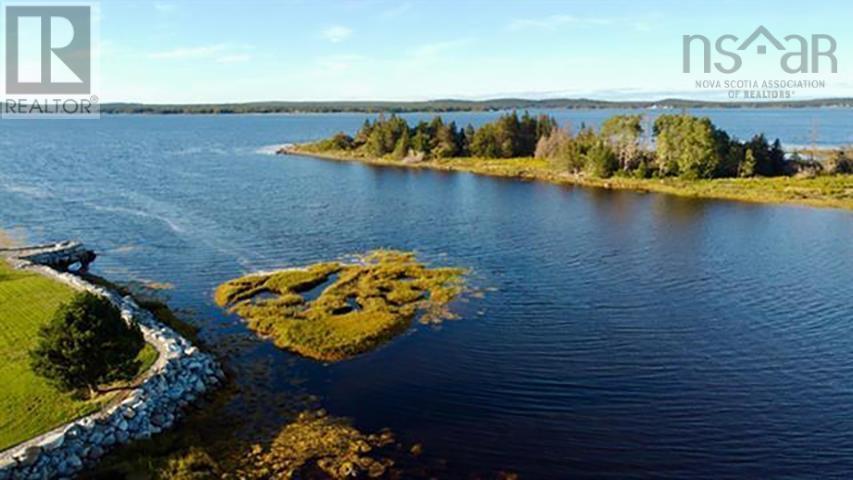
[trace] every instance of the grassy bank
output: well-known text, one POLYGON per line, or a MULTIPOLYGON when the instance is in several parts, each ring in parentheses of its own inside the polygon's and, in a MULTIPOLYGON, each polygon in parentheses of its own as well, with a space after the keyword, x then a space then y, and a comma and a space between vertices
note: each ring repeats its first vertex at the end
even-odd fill
MULTIPOLYGON (((28 353, 36 344, 39 327, 48 322, 58 306, 72 297, 74 292, 70 287, 34 273, 14 270, 0 259, 0 389, 0 451, 76 418, 94 412, 121 393, 104 394, 93 400, 78 399, 72 394, 59 392, 30 370, 28 353)), ((141 363, 140 373, 146 371, 157 359, 157 352, 152 346, 147 345, 138 356, 141 363)))
POLYGON ((818 176, 811 178, 783 177, 725 178, 716 179, 690 180, 676 178, 648 179, 617 176, 605 179, 581 175, 572 175, 555 170, 545 159, 525 158, 499 159, 465 158, 454 158, 408 163, 390 158, 373 158, 356 154, 351 151, 317 151, 310 145, 298 145, 287 150, 288 154, 304 155, 342 161, 355 161, 376 165, 468 172, 483 175, 531 180, 538 180, 561 184, 613 189, 624 189, 663 193, 687 197, 732 200, 752 202, 797 204, 818 207, 840 208, 853 210, 853 175, 818 176))

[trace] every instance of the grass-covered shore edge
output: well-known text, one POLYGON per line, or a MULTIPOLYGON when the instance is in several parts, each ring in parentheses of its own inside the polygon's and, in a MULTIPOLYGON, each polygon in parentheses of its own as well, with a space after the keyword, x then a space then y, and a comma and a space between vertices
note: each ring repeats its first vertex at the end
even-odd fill
POLYGON ((7 331, 0 343, 0 350, 8 355, 2 368, 0 378, 8 379, 6 396, 0 402, 3 407, 0 417, 0 451, 5 451, 53 429, 86 416, 120 402, 129 390, 146 376, 159 357, 159 352, 147 341, 137 357, 139 368, 132 380, 108 385, 108 391, 93 399, 78 398, 74 393, 57 391, 43 379, 35 376, 31 370, 26 355, 35 344, 35 332, 60 304, 70 300, 73 289, 33 271, 15 269, 4 259, 0 257, 0 300, 4 300, 0 313, 4 316, 8 315, 3 324, 7 331))
POLYGON ((653 192, 692 198, 701 198, 760 203, 770 203, 853 210, 853 175, 818 176, 810 178, 788 177, 764 177, 699 179, 691 180, 674 177, 660 178, 639 178, 619 176, 604 178, 554 171, 547 160, 530 157, 521 158, 493 159, 469 157, 459 157, 427 160, 411 163, 387 157, 361 156, 347 150, 322 150, 317 148, 315 143, 290 144, 279 150, 279 154, 319 158, 332 161, 355 162, 378 166, 473 173, 479 175, 516 179, 528 181, 544 181, 556 184, 608 189, 630 190, 644 193, 653 192))
POLYGON ((139 306, 131 296, 91 282, 82 276, 65 270, 50 268, 74 254, 78 245, 74 241, 28 249, 27 253, 10 256, 10 262, 18 269, 26 270, 64 284, 73 290, 82 291, 104 298, 120 310, 122 319, 137 324, 146 341, 155 347, 158 355, 153 365, 126 396, 85 417, 73 421, 15 446, 0 453, 0 478, 69 478, 94 465, 108 452, 118 446, 145 439, 170 429, 187 411, 191 405, 225 381, 224 372, 212 355, 203 352, 149 311, 139 306))

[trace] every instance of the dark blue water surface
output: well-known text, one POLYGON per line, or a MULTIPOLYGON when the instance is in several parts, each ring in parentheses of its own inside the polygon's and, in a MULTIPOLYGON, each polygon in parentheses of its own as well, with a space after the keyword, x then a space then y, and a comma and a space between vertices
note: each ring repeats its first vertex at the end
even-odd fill
MULTIPOLYGON (((561 478, 586 476, 682 478, 850 476, 853 466, 853 215, 846 211, 683 199, 669 196, 565 187, 448 173, 385 168, 265 154, 264 146, 319 138, 342 129, 352 131, 365 119, 362 115, 298 115, 289 116, 115 116, 96 121, 3 122, 0 129, 0 227, 34 242, 75 238, 101 252, 94 270, 113 279, 170 282, 172 307, 194 310, 204 338, 213 343, 226 331, 244 331, 238 321, 212 306, 211 291, 220 282, 250 271, 303 264, 382 247, 416 250, 428 262, 473 268, 472 281, 487 294, 453 305, 462 318, 437 328, 419 327, 378 351, 335 365, 315 365, 261 342, 232 358, 236 370, 261 361, 279 368, 273 378, 254 387, 268 396, 288 395, 294 373, 331 414, 350 417, 365 431, 390 426, 405 443, 422 442, 429 457, 447 459, 449 477, 504 470, 520 472, 523 478, 561 478)), ((709 111, 717 124, 743 137, 762 130, 789 143, 808 143, 814 118, 820 126, 822 144, 850 143, 853 111, 837 110, 709 111)), ((561 121, 596 123, 613 111, 554 111, 561 121)), ((451 114, 459 123, 482 122, 495 114, 451 114)))

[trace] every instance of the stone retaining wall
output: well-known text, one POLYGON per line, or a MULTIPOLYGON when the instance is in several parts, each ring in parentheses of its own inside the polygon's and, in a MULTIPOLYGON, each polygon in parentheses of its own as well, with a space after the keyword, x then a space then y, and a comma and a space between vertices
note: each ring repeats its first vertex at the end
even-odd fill
POLYGON ((158 359, 145 375, 138 387, 132 390, 119 402, 99 412, 77 420, 0 453, 0 480, 64 478, 73 476, 84 468, 93 464, 111 448, 138 439, 145 439, 171 427, 186 407, 203 393, 220 383, 224 378, 222 370, 212 356, 201 351, 172 329, 158 322, 151 313, 141 308, 129 297, 122 297, 116 292, 91 284, 72 274, 59 272, 43 265, 36 265, 24 259, 14 257, 11 261, 15 267, 37 272, 69 285, 77 290, 90 292, 105 297, 120 309, 124 320, 139 324, 146 341, 155 347, 159 354, 158 359))

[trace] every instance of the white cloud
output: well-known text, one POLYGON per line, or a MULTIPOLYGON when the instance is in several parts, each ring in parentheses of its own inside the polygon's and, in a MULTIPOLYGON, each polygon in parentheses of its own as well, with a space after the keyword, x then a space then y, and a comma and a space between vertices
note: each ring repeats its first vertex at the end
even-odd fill
POLYGON ((582 18, 569 15, 553 15, 545 17, 532 19, 517 19, 511 22, 509 26, 509 30, 523 30, 527 29, 548 30, 554 30, 560 27, 571 25, 607 25, 612 23, 612 20, 604 18, 582 18))
POLYGON ((339 25, 335 25, 329 27, 325 29, 321 32, 322 37, 329 41, 333 43, 338 43, 343 41, 350 37, 352 33, 351 29, 347 27, 339 25))

